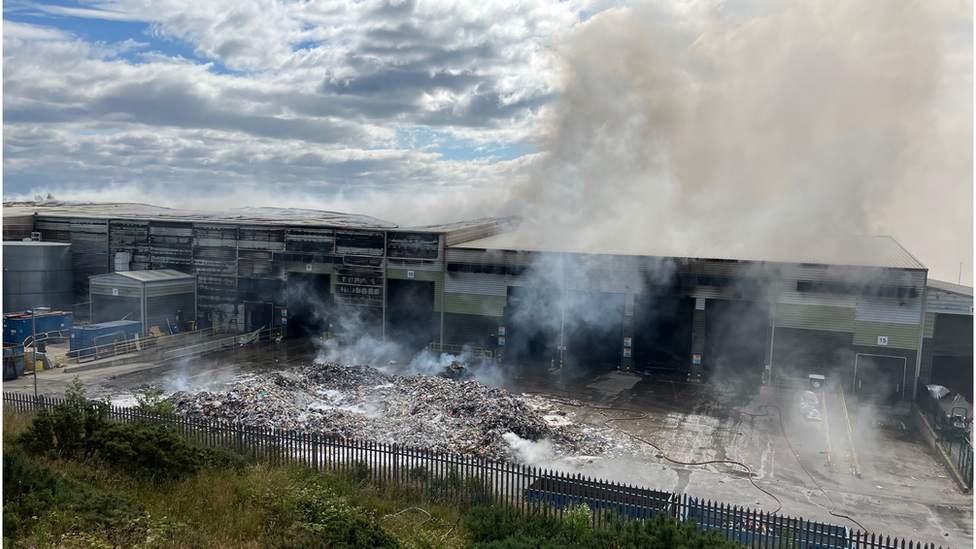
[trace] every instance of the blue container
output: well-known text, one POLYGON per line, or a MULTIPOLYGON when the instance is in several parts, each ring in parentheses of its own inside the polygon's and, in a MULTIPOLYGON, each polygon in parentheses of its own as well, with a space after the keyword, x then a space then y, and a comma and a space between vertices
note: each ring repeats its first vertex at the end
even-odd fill
POLYGON ((31 315, 26 313, 20 313, 4 315, 3 328, 3 342, 9 343, 23 344, 36 331, 39 341, 46 339, 59 337, 59 332, 67 335, 73 326, 73 316, 72 312, 56 311, 36 314, 33 327, 31 315))
POLYGON ((124 341, 129 340, 142 333, 142 323, 138 321, 120 321, 122 320, 84 326, 79 326, 71 328, 70 343, 70 351, 75 352, 68 356, 90 356, 94 354, 92 347, 99 345, 106 345, 118 341, 124 341))
POLYGON ((3 346, 3 353, 2 357, 3 363, 3 381, 15 379, 24 373, 24 349, 22 345, 17 344, 5 343, 3 346))

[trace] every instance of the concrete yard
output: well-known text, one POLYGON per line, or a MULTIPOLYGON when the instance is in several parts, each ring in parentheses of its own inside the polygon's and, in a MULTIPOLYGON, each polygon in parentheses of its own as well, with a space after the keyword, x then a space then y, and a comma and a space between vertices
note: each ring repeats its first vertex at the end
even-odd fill
MULTIPOLYGON (((648 413, 647 419, 611 423, 660 447, 673 460, 684 463, 734 459, 751 467, 756 483, 782 501, 782 514, 857 528, 852 522, 830 514, 831 504, 820 487, 836 502, 835 513, 853 517, 869 531, 951 547, 971 547, 973 543, 973 495, 962 493, 918 434, 909 425, 906 407, 880 410, 850 402, 855 446, 861 466, 861 478, 849 472, 843 461, 831 471, 826 464, 826 441, 821 423, 807 421, 798 413, 796 395, 766 389, 737 411, 715 404, 706 387, 649 380, 632 374, 612 372, 581 381, 572 377, 552 383, 546 375, 527 376, 514 385, 541 391, 548 385, 553 393, 596 405, 634 409, 648 413), (629 387, 612 395, 605 391, 608 386, 629 387), (784 435, 775 406, 783 412, 784 435), (886 418, 884 429, 878 425, 878 418, 886 418), (798 456, 793 456, 787 438, 798 456)), ((728 465, 676 465, 662 458, 659 451, 646 444, 642 455, 575 465, 585 474, 773 512, 779 504, 751 485, 743 469, 728 465)), ((633 413, 567 406, 563 408, 572 417, 596 423, 633 413)))
MULTIPOLYGON (((756 483, 781 501, 781 514, 858 528, 852 521, 830 514, 831 504, 820 488, 836 502, 835 514, 849 515, 869 531, 949 547, 973 547, 973 495, 962 493, 909 422, 907 407, 879 408, 848 401, 861 478, 848 471, 848 455, 836 456, 834 471, 827 467, 824 425, 804 419, 797 410, 797 394, 765 389, 739 408, 725 405, 731 395, 717 394, 709 387, 695 384, 673 383, 612 371, 549 374, 548 365, 509 365, 496 372, 508 391, 531 394, 530 402, 557 408, 578 421, 600 425, 609 419, 634 416, 634 412, 565 405, 534 393, 543 393, 572 402, 642 411, 647 418, 610 424, 660 447, 660 451, 641 441, 636 452, 616 452, 612 457, 538 456, 535 464, 688 495, 774 512, 780 504, 751 485, 745 471, 725 464, 690 465, 711 460, 737 460, 751 467, 756 483), (664 459, 663 454, 689 465, 677 465, 664 459), (780 425, 780 409, 786 436, 780 425)), ((281 343, 166 364, 136 363, 78 372, 91 396, 112 396, 120 403, 131 402, 132 394, 156 385, 168 392, 179 390, 213 390, 253 373, 282 370, 314 360, 314 350, 306 341, 288 340, 281 343)), ((39 372, 37 381, 40 394, 62 393, 74 376, 61 370, 39 372)), ((4 392, 33 393, 33 377, 4 382, 4 392)))

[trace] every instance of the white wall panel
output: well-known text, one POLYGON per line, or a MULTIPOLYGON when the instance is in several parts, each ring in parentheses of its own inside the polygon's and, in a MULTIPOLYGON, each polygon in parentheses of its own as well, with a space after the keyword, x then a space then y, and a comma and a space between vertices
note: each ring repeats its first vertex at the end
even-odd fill
POLYGON ((858 299, 855 311, 855 321, 861 321, 918 325, 921 317, 921 299, 912 299, 902 306, 896 298, 880 298, 862 297, 858 299))

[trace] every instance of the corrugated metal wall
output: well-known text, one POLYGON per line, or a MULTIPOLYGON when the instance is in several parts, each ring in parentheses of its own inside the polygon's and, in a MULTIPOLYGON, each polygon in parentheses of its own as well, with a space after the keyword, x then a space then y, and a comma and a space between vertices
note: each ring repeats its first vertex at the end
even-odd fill
POLYGON ((243 331, 243 311, 237 300, 237 291, 238 259, 237 255, 239 228, 234 225, 197 223, 192 225, 192 259, 193 271, 198 277, 198 315, 204 325, 210 324, 216 329, 232 331, 243 331))
POLYGON ((919 381, 921 385, 930 383, 933 364, 933 344, 931 338, 925 338, 923 341, 922 354, 919 375, 919 381))
POLYGON ((70 225, 70 220, 62 218, 46 218, 42 216, 37 216, 35 223, 35 227, 36 231, 40 232, 44 241, 61 242, 71 242, 70 225))
POLYGON ((102 293, 92 293, 91 298, 91 323, 98 323, 114 321, 124 319, 141 321, 141 298, 139 289, 128 289, 133 291, 123 293, 120 288, 120 295, 116 296, 102 293))
POLYGON ((874 348, 880 350, 892 348, 899 349, 917 349, 919 332, 919 326, 915 325, 895 323, 869 322, 856 321, 853 336, 855 345, 874 348), (887 338, 887 344, 879 343, 879 337, 887 338))
POLYGON ((282 261, 273 262, 273 252, 284 252, 286 229, 277 227, 242 226, 239 229, 239 239, 237 243, 237 272, 239 277, 260 278, 283 278, 284 266, 282 261))
POLYGON ((109 235, 110 251, 114 266, 114 258, 116 253, 125 252, 133 254, 129 270, 146 270, 151 267, 150 246, 150 230, 148 221, 110 220, 109 225, 109 235))
POLYGON ((346 255, 380 257, 384 255, 384 244, 385 240, 384 233, 379 231, 367 231, 337 230, 335 233, 335 249, 337 254, 346 255))
POLYGON ((499 317, 503 316, 507 300, 507 296, 495 296, 487 295, 467 294, 445 293, 443 298, 444 302, 444 312, 449 313, 494 316, 499 317))
POLYGON ((972 357, 974 341, 973 336, 973 317, 968 315, 960 315, 938 314, 935 319, 935 325, 933 339, 933 350, 934 356, 949 356, 972 357))
POLYGON ((971 297, 954 294, 929 287, 926 305, 926 310, 931 313, 971 315, 974 301, 971 297))
POLYGON ((193 266, 193 226, 188 223, 162 222, 152 221, 149 226, 150 248, 150 269, 172 269, 186 273, 195 273, 193 266))
POLYGON ((34 215, 4 215, 2 221, 2 239, 6 241, 19 241, 30 238, 31 234, 34 230, 34 215))
POLYGON ((153 326, 159 326, 163 333, 170 333, 166 322, 175 323, 177 311, 182 311, 183 321, 193 320, 194 296, 192 289, 188 292, 163 296, 147 297, 147 330, 153 326))
POLYGON ((855 308, 809 305, 800 305, 792 303, 778 303, 776 307, 776 327, 831 331, 836 332, 853 332, 855 321, 855 308))
MULTIPOLYGON (((88 302, 89 276, 110 272, 108 229, 108 221, 82 220, 70 220, 69 229, 71 233, 74 303, 78 304, 88 302)), ((84 314, 85 306, 78 309, 84 314)))
MULTIPOLYGON (((705 336, 706 316, 707 312, 705 309, 704 298, 700 303, 696 299, 696 306, 693 313, 692 326, 692 342, 691 355, 703 355, 705 347, 705 336)), ((688 357, 689 364, 691 364, 691 369, 692 373, 699 374, 704 370, 704 360, 699 364, 694 364, 692 357, 688 357)))
POLYGON ((917 326, 920 322, 921 316, 921 299, 919 298, 901 301, 896 298, 887 298, 865 297, 861 296, 858 300, 855 308, 856 312, 855 321, 892 323, 913 325, 917 326))

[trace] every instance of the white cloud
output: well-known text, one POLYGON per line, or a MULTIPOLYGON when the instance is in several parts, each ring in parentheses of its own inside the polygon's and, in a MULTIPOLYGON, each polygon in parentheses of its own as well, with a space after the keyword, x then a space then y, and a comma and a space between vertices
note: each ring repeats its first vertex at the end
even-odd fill
POLYGON ((58 40, 63 41, 72 39, 72 35, 55 27, 35 25, 11 21, 3 19, 3 34, 4 38, 23 40, 41 41, 46 40, 58 40))
POLYGON ((91 19, 99 19, 117 21, 147 21, 131 14, 109 10, 76 8, 64 6, 37 4, 34 6, 39 10, 48 14, 91 19))

